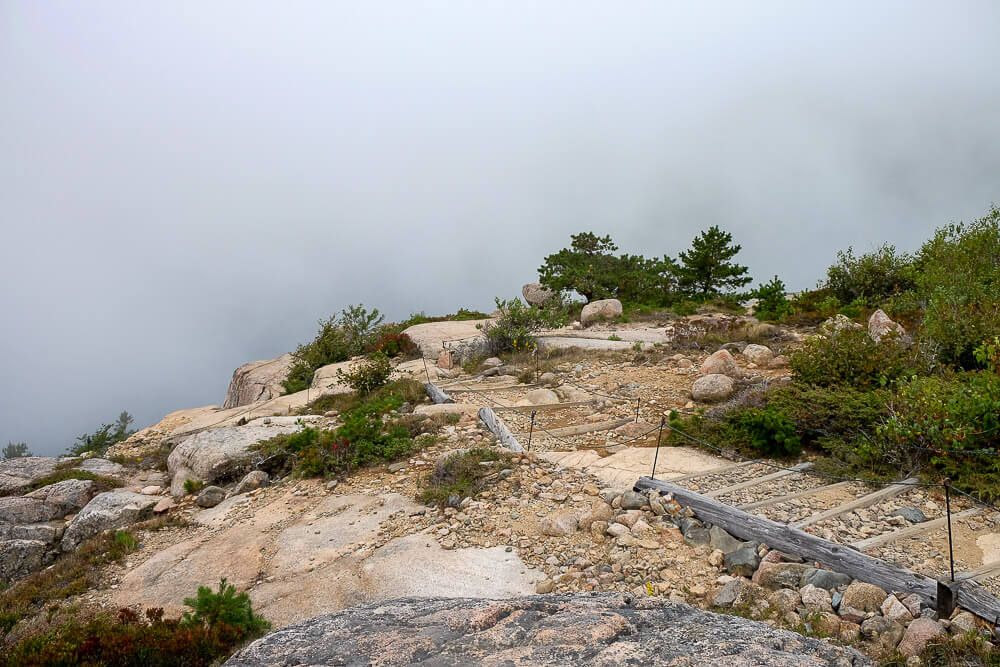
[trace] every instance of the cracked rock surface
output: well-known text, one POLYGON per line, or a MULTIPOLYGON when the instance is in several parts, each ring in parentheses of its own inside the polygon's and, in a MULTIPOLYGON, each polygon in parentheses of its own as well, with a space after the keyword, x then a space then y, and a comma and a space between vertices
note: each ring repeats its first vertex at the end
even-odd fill
POLYGON ((331 615, 321 616, 274 632, 249 645, 224 664, 230 667, 277 665, 529 665, 536 666, 591 665, 642 665, 811 667, 816 666, 858 667, 872 664, 858 652, 740 618, 706 613, 686 605, 616 594, 527 596, 504 600, 425 598, 406 598, 358 606, 331 615))

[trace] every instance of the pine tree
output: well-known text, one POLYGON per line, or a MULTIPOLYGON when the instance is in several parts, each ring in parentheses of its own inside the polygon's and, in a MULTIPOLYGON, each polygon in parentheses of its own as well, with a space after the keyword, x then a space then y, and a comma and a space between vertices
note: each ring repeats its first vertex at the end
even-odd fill
POLYGON ((678 283, 681 290, 695 297, 704 298, 734 291, 750 283, 752 279, 747 275, 748 267, 730 262, 740 251, 742 246, 733 243, 733 239, 730 233, 720 230, 718 226, 712 226, 694 239, 690 250, 679 253, 680 262, 677 269, 678 283))

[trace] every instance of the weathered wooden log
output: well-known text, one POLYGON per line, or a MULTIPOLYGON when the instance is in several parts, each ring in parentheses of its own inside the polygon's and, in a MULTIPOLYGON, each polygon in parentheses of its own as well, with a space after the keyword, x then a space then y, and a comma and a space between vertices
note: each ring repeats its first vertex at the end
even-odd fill
POLYGON ((432 383, 428 382, 424 384, 425 391, 435 404, 452 403, 456 402, 450 396, 441 389, 432 383))
POLYGON ((603 422, 577 425, 547 430, 543 432, 554 437, 570 437, 595 432, 611 430, 632 422, 632 418, 621 419, 603 422))
MULTIPOLYGON (((635 485, 636 491, 655 490, 663 494, 669 493, 683 506, 690 507, 702 521, 721 527, 739 539, 764 543, 771 548, 818 562, 859 580, 877 585, 888 591, 915 593, 932 607, 936 604, 937 584, 935 580, 888 563, 843 545, 826 540, 793 527, 750 514, 672 483, 641 477, 635 485)), ((960 587, 958 593, 958 605, 985 619, 993 620, 1000 616, 1000 601, 980 586, 965 582, 960 587)))
POLYGON ((480 420, 498 439, 502 446, 516 453, 524 452, 523 448, 514 435, 502 420, 495 413, 492 408, 484 407, 479 410, 478 416, 480 420))
POLYGON ((708 476, 724 473, 758 464, 758 460, 749 460, 718 467, 684 475, 670 479, 671 482, 687 481, 698 478, 708 476))
POLYGON ((564 402, 536 405, 502 406, 494 406, 494 409, 524 413, 550 411, 573 408, 577 407, 592 406, 598 402, 598 399, 590 399, 592 400, 564 402))

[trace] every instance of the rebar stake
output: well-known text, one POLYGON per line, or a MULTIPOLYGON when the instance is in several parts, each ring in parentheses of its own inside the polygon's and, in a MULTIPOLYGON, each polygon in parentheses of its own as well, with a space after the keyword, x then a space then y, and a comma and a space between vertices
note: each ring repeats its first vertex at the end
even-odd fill
POLYGON ((656 449, 654 456, 654 460, 651 475, 651 479, 655 479, 655 471, 658 459, 658 455, 661 443, 662 433, 665 426, 666 418, 661 416, 661 421, 659 427, 656 449))

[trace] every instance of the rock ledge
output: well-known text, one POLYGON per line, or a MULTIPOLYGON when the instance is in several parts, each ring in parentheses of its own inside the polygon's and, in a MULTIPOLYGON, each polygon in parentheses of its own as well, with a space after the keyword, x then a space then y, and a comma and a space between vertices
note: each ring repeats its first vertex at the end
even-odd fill
POLYGON ((502 600, 426 598, 407 598, 358 606, 334 614, 322 616, 276 631, 251 644, 224 663, 231 667, 270 665, 409 665, 414 664, 461 665, 469 664, 554 666, 572 665, 768 665, 774 667, 836 666, 855 667, 872 664, 859 653, 737 617, 712 614, 684 605, 648 598, 637 599, 616 594, 534 596, 502 600))

